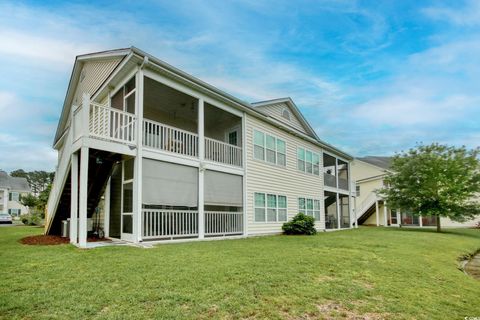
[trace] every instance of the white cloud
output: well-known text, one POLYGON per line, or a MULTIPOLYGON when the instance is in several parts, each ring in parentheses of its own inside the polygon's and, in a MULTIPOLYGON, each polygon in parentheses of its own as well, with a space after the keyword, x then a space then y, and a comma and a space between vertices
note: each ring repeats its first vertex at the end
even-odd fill
POLYGON ((480 1, 476 0, 468 0, 463 8, 456 7, 436 6, 429 7, 424 9, 423 12, 429 17, 433 19, 438 20, 447 21, 453 24, 463 26, 476 26, 480 25, 480 1))

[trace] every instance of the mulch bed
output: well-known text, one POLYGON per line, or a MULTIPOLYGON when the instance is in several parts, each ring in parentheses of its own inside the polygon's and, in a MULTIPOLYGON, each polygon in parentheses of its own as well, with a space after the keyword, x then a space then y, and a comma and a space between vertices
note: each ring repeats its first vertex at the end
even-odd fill
MULTIPOLYGON (((53 245, 66 244, 70 243, 70 242, 69 238, 59 237, 61 236, 49 235, 37 235, 33 236, 28 236, 21 239, 20 238, 20 243, 28 245, 53 245)), ((108 239, 102 238, 88 238, 87 241, 90 242, 105 241, 109 241, 108 239)))

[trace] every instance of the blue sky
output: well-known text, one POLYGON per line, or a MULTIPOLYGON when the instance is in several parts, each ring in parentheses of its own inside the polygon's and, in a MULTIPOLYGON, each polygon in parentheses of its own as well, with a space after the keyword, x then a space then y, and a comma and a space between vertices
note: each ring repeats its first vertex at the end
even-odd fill
POLYGON ((19 168, 30 170, 53 170, 56 164, 56 155, 51 146, 75 55, 107 49, 135 46, 238 97, 250 102, 288 96, 292 97, 322 139, 356 156, 373 155, 388 155, 414 146, 418 142, 436 142, 473 147, 480 145, 480 1, 260 1, 254 0, 230 1, 96 1, 95 5, 74 1, 4 2, 0 0, 0 155, 0 168, 9 171, 19 168))

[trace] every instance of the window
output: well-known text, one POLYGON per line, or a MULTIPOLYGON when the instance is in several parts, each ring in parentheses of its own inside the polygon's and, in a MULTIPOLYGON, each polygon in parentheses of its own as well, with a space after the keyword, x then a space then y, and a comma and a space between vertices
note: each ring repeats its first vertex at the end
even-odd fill
POLYGON ((265 136, 262 132, 255 130, 254 133, 254 157, 255 159, 264 160, 265 154, 265 143, 264 138, 265 140, 265 136))
POLYGON ((360 186, 358 185, 356 185, 356 197, 360 197, 360 186))
POLYGON ((303 171, 304 173, 305 169, 305 150, 301 148, 298 148, 297 153, 297 164, 298 170, 303 171))
POLYGON ((319 154, 303 148, 298 148, 297 151, 297 166, 298 170, 304 172, 318 176, 320 172, 319 173, 320 163, 320 158, 319 154))
POLYGON ((8 213, 12 216, 20 216, 21 214, 21 210, 19 209, 8 209, 8 213))
POLYGON ((255 218, 255 222, 274 222, 287 221, 287 200, 286 196, 272 194, 258 193, 254 193, 255 218))
POLYGON ((268 162, 273 164, 277 164, 282 166, 286 166, 286 142, 273 136, 254 129, 254 158, 260 160, 268 162))
POLYGON ((20 201, 20 193, 18 192, 12 192, 11 191, 9 200, 12 201, 20 201))
POLYGON ((315 220, 319 221, 320 219, 320 200, 316 199, 309 198, 305 198, 301 197, 303 198, 298 198, 298 209, 299 213, 302 213, 315 218, 315 220))
POLYGON ((282 112, 282 117, 286 119, 286 120, 290 120, 290 112, 286 109, 285 108, 282 112))

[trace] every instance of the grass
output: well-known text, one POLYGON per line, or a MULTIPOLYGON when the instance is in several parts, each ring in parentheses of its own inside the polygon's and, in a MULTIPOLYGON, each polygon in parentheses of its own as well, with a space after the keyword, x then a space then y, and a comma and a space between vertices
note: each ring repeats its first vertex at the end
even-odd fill
POLYGON ((480 316, 480 281, 471 278, 458 270, 458 257, 480 249, 480 230, 452 230, 439 234, 429 230, 382 228, 363 228, 339 232, 323 233, 311 237, 291 236, 277 236, 231 240, 162 245, 151 249, 128 247, 109 247, 83 251, 70 245, 46 246, 28 246, 19 244, 18 240, 27 235, 42 233, 42 229, 30 227, 0 227, 0 319, 38 319, 49 318, 67 319, 92 318, 96 319, 195 318, 250 318, 287 319, 298 318, 413 319, 462 319, 467 316, 480 316))

